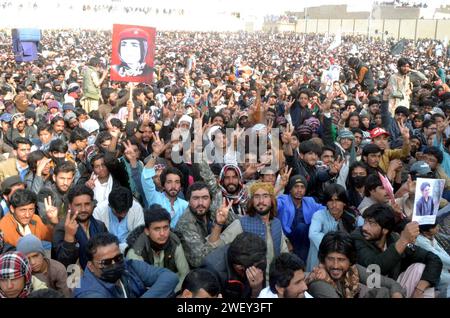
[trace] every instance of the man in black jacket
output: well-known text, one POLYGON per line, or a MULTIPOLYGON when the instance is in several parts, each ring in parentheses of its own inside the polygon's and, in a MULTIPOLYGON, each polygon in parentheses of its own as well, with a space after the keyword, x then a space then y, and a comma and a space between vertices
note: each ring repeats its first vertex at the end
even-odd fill
POLYGON ((66 267, 72 264, 79 264, 83 270, 88 262, 87 253, 87 244, 89 239, 99 233, 108 232, 104 223, 94 218, 92 214, 95 207, 94 195, 93 191, 85 185, 78 185, 68 191, 69 210, 65 219, 55 226, 52 244, 52 258, 64 264, 66 267))
POLYGON ((419 224, 416 222, 411 222, 406 225, 400 236, 392 231, 395 225, 395 221, 394 212, 390 206, 383 204, 374 204, 365 211, 364 215, 365 221, 363 227, 355 230, 352 235, 357 251, 357 263, 366 267, 370 265, 378 265, 381 274, 396 280, 407 290, 407 298, 413 298, 434 297, 434 287, 439 281, 443 265, 439 257, 413 244, 419 234, 419 224))

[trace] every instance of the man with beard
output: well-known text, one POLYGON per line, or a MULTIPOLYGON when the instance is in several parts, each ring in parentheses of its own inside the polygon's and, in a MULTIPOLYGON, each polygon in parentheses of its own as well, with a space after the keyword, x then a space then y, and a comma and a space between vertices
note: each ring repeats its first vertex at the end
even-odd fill
POLYGON ((207 185, 210 191, 212 200, 211 209, 213 212, 222 206, 223 200, 227 200, 232 202, 232 210, 235 215, 245 215, 247 207, 248 196, 247 189, 243 182, 243 178, 242 173, 239 167, 233 164, 227 164, 222 167, 218 179, 216 177, 213 173, 210 166, 206 160, 201 160, 199 167, 200 175, 207 185))
POLYGON ((31 148, 32 142, 26 138, 18 137, 14 142, 14 150, 13 152, 15 156, 4 161, 0 162, 0 182, 2 182, 7 178, 11 176, 19 175, 22 181, 24 181, 25 175, 28 173, 29 169, 27 161, 31 148))
POLYGON ((384 89, 383 99, 389 101, 389 110, 392 115, 394 115, 395 108, 399 106, 404 106, 409 108, 410 104, 410 96, 412 93, 409 75, 411 64, 408 59, 402 57, 398 60, 397 65, 398 72, 390 77, 388 84, 385 90, 384 89))
POLYGON ((141 127, 135 135, 139 141, 139 134, 140 136, 140 142, 139 146, 141 155, 140 158, 141 161, 144 162, 144 159, 148 157, 152 152, 151 144, 153 132, 155 131, 155 126, 154 124, 150 122, 146 125, 145 126, 143 121, 143 123, 144 127, 141 126, 141 127))
POLYGON ((293 247, 293 252, 305 262, 306 261, 309 250, 310 241, 308 235, 313 213, 326 208, 315 201, 314 198, 305 196, 308 186, 308 184, 305 177, 301 175, 295 175, 290 178, 287 189, 289 194, 282 194, 277 197, 277 203, 278 217, 282 224, 283 231, 290 241, 293 247))
POLYGON ((51 120, 51 124, 54 132, 54 135, 55 139, 60 139, 64 141, 64 142, 68 142, 68 138, 69 139, 64 133, 65 127, 65 123, 64 118, 60 116, 56 116, 51 120))
POLYGON ((434 287, 438 284, 442 268, 442 262, 438 256, 413 244, 420 233, 418 222, 412 222, 408 223, 399 235, 393 232, 395 225, 395 219, 394 212, 390 206, 383 204, 374 204, 366 210, 364 217, 365 221, 363 226, 355 230, 351 235, 354 240, 357 253, 357 263, 363 266, 367 266, 374 264, 379 266, 382 274, 398 281, 407 292, 406 297, 411 298, 430 298, 434 297, 434 287))
MULTIPOLYGON (((61 218, 66 216, 68 205, 67 194, 73 183, 76 171, 76 167, 74 163, 69 161, 67 161, 59 165, 54 169, 52 178, 54 183, 51 185, 50 189, 46 188, 41 189, 38 194, 38 199, 42 198, 42 202, 40 199, 38 202, 39 211, 42 211, 44 206, 44 202, 43 200, 46 196, 42 194, 47 194, 49 189, 51 192, 51 196, 53 201, 55 205, 58 209, 58 214, 61 218)), ((45 215, 40 216, 45 220, 45 215)))
POLYGON ((377 175, 379 173, 378 172, 384 175, 384 171, 380 168, 380 164, 382 153, 382 149, 381 151, 380 147, 375 144, 368 144, 363 147, 361 158, 361 161, 367 165, 367 171, 368 175, 373 174, 377 175))
POLYGON ((98 111, 101 119, 105 120, 112 111, 113 109, 117 104, 118 95, 116 91, 112 88, 108 87, 102 89, 101 94, 102 98, 104 102, 103 104, 99 105, 98 111))
POLYGON ((199 266, 205 256, 215 248, 210 244, 207 238, 212 232, 221 232, 224 226, 228 225, 238 217, 233 213, 227 213, 227 217, 225 222, 221 223, 222 215, 217 215, 216 210, 211 210, 211 195, 207 184, 203 182, 194 182, 187 190, 186 197, 189 201, 189 205, 187 209, 180 218, 174 231, 180 239, 188 262, 191 267, 195 268, 199 266))
MULTIPOLYGON (((222 232, 213 230, 207 241, 217 247, 223 245, 231 243, 240 233, 247 232, 253 233, 261 237, 267 243, 267 253, 266 255, 267 263, 269 263, 281 253, 288 252, 287 242, 282 230, 282 226, 280 220, 276 218, 277 212, 276 200, 273 187, 270 183, 256 182, 250 186, 250 198, 246 215, 234 221, 222 232)), ((231 203, 227 206, 225 202, 218 212, 216 218, 216 224, 220 226, 224 224, 227 219, 231 203)), ((268 268, 267 270, 267 279, 268 277, 268 268)))
POLYGON ((142 260, 151 265, 166 268, 177 274, 179 278, 179 283, 176 289, 177 292, 181 287, 181 284, 189 271, 189 266, 185 256, 183 248, 179 238, 170 229, 170 224, 171 218, 169 213, 164 209, 157 205, 153 205, 144 211, 145 225, 136 228, 127 238, 127 243, 130 248, 126 250, 125 255, 128 259, 142 260))
POLYGON ((72 264, 79 264, 83 270, 88 262, 87 251, 87 246, 89 238, 95 236, 96 234, 108 231, 104 223, 95 219, 92 215, 94 208, 94 194, 92 190, 85 185, 78 185, 68 191, 69 210, 65 218, 55 227, 52 244, 52 258, 64 264, 66 267, 72 264))
POLYGON ((174 289, 179 281, 175 274, 164 268, 160 268, 150 265, 143 261, 135 260, 124 260, 124 257, 119 248, 119 243, 117 237, 109 233, 101 233, 90 239, 87 246, 87 258, 88 262, 79 285, 74 291, 74 298, 167 298, 173 295, 174 289))
POLYGON ((175 168, 169 167, 164 170, 161 175, 161 184, 164 189, 164 193, 158 192, 152 177, 155 176, 156 172, 154 167, 157 159, 165 150, 165 146, 158 135, 154 135, 154 140, 152 147, 153 152, 149 160, 143 170, 141 181, 147 203, 147 205, 158 204, 167 210, 172 215, 171 228, 175 228, 180 217, 184 212, 188 205, 188 202, 178 197, 182 187, 181 181, 183 176, 179 170, 175 168))
POLYGON ((357 255, 354 243, 350 235, 343 232, 336 231, 327 233, 323 238, 319 248, 318 256, 321 264, 307 277, 308 291, 314 298, 403 298, 404 294, 401 285, 392 279, 387 277, 378 275, 379 279, 373 288, 369 284, 372 278, 369 276, 372 272, 367 270, 366 268, 356 263, 357 255))
POLYGON ((283 253, 274 259, 270 266, 269 277, 269 286, 263 289, 257 298, 312 298, 310 294, 307 293, 307 286, 305 280, 305 264, 299 257, 294 254, 287 253, 283 253))

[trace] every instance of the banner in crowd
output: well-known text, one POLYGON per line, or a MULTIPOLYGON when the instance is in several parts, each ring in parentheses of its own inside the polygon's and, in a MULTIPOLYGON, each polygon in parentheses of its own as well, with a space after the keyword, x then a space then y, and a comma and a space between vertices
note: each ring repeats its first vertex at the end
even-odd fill
POLYGON ((417 221, 420 225, 427 224, 435 224, 441 198, 444 190, 445 180, 439 179, 417 178, 416 183, 415 197, 413 211, 413 216, 412 220, 417 221))
POLYGON ((116 81, 151 83, 153 77, 155 49, 156 29, 151 27, 114 24, 113 29, 111 64, 111 80, 116 81))

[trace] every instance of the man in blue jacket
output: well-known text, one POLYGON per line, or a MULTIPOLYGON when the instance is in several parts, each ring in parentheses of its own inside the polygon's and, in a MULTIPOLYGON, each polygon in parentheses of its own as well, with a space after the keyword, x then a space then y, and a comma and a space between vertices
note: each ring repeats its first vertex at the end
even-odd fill
POLYGON ((79 287, 74 290, 74 298, 166 298, 172 296, 175 288, 178 282, 178 278, 176 274, 167 269, 152 266, 143 261, 131 260, 124 260, 124 257, 119 248, 119 241, 117 237, 109 233, 101 233, 91 238, 87 246, 88 262, 85 271, 80 281, 79 287))
POLYGON ((289 180, 288 188, 289 194, 285 194, 277 196, 278 217, 282 224, 283 232, 290 241, 293 246, 293 252, 305 262, 308 254, 310 241, 308 235, 313 214, 318 211, 325 208, 325 207, 318 203, 311 197, 305 197, 308 183, 305 177, 301 175, 295 175, 289 180))

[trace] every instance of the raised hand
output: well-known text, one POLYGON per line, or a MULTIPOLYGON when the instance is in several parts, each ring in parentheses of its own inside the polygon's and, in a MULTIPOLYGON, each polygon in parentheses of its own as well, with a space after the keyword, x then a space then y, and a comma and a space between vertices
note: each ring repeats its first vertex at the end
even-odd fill
POLYGON ((344 111, 341 115, 341 119, 342 121, 346 121, 349 117, 350 116, 350 112, 346 110, 347 111, 344 111))
POLYGON ((334 174, 338 174, 342 167, 345 162, 345 160, 344 158, 338 159, 332 163, 330 169, 330 173, 334 174))
POLYGON ((295 99, 291 96, 285 103, 285 114, 289 114, 290 112, 290 110, 295 101, 295 99))
POLYGON ((289 144, 291 140, 293 132, 294 132, 294 127, 292 125, 288 124, 287 125, 286 129, 283 133, 281 137, 282 139, 283 144, 289 144))
POLYGON ((222 204, 218 211, 217 211, 215 220, 216 224, 223 226, 226 222, 228 217, 228 214, 231 208, 232 208, 233 202, 231 199, 229 204, 225 198, 224 197, 222 203, 222 204))
POLYGON ((45 157, 38 161, 36 172, 37 177, 38 176, 42 176, 42 173, 45 168, 46 167, 48 163, 50 163, 52 159, 50 158, 45 158, 45 157))
POLYGON ((65 223, 64 222, 65 236, 65 241, 67 237, 71 237, 70 241, 74 240, 74 238, 78 229, 79 225, 77 221, 78 211, 76 211, 73 213, 69 210, 66 216, 65 223))
POLYGON ((51 196, 46 197, 48 198, 44 198, 44 204, 46 215, 49 221, 53 224, 58 224, 59 221, 58 216, 58 209, 52 204, 52 200, 51 196))
POLYGON ((292 172, 292 168, 291 168, 288 166, 286 166, 283 171, 280 172, 281 182, 283 185, 287 185, 289 181, 290 176, 292 172))
POLYGON ((410 132, 408 128, 406 127, 404 123, 398 123, 399 125, 400 130, 402 137, 404 141, 410 139, 410 132))
POLYGON ((93 172, 91 175, 90 179, 84 184, 91 189, 94 189, 95 187, 95 182, 97 179, 97 177, 95 173, 93 172))
POLYGON ((160 138, 158 134, 153 133, 153 140, 152 147, 153 153, 157 156, 159 156, 165 149, 164 139, 160 139, 160 138))
POLYGON ((410 243, 414 243, 417 237, 420 233, 419 228, 419 224, 416 222, 411 222, 407 224, 406 225, 401 233, 401 234, 400 238, 404 240, 405 242, 410 243))
POLYGON ((142 115, 142 122, 144 126, 148 126, 150 122, 150 111, 144 111, 142 115))
POLYGON ((131 162, 129 163, 133 163, 137 162, 137 156, 134 150, 133 149, 131 142, 128 140, 127 140, 121 144, 125 147, 125 149, 124 154, 126 158, 131 162))

